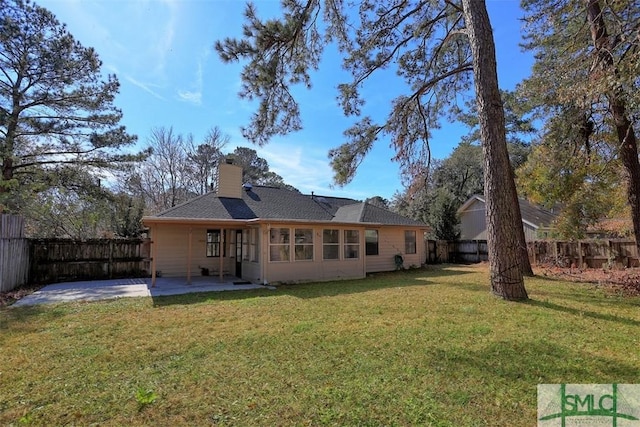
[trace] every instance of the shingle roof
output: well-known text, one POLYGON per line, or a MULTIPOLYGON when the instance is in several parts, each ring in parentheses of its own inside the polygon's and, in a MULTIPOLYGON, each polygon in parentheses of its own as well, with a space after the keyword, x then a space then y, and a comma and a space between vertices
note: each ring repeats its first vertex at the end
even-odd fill
POLYGON ((385 209, 352 199, 302 194, 298 192, 279 188, 264 186, 254 186, 250 191, 243 191, 241 199, 218 197, 216 193, 208 193, 160 213, 155 217, 162 218, 201 219, 222 220, 244 220, 257 219, 280 220, 303 220, 348 223, 372 223, 390 225, 425 226, 424 224, 405 217, 385 209))
POLYGON ((522 219, 531 223, 539 227, 550 227, 558 215, 541 207, 533 204, 523 199, 519 199, 519 203, 522 217, 522 219))

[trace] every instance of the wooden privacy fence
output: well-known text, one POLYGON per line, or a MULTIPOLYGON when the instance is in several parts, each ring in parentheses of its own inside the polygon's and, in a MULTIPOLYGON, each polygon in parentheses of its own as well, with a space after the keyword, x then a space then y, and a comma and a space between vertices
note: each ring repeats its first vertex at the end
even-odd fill
MULTIPOLYGON (((640 267, 640 262, 635 241, 631 240, 613 239, 605 240, 599 239, 597 240, 562 241, 543 240, 527 242, 528 253, 532 265, 541 264, 552 264, 564 267, 593 268, 607 268, 640 267)), ((479 262, 488 260, 488 249, 486 240, 437 241, 429 239, 426 243, 427 263, 458 263, 479 262)))
POLYGON ((101 239, 83 240, 61 239, 30 239, 31 270, 30 275, 30 283, 48 283, 77 280, 93 280, 128 277, 140 277, 148 274, 150 242, 146 239, 101 239))
POLYGON ((24 234, 24 221, 22 217, 14 215, 2 214, 0 217, 0 292, 5 292, 13 289, 18 286, 25 284, 28 280, 29 262, 29 244, 24 234))
POLYGON ((559 241, 542 241, 528 242, 528 252, 532 264, 546 264, 551 263, 563 267, 594 268, 613 268, 640 267, 640 261, 635 240, 612 239, 608 240, 599 239, 597 240, 559 241))
POLYGON ((488 260, 488 252, 486 240, 463 240, 455 241, 433 240, 426 240, 426 263, 468 263, 479 262, 488 260))

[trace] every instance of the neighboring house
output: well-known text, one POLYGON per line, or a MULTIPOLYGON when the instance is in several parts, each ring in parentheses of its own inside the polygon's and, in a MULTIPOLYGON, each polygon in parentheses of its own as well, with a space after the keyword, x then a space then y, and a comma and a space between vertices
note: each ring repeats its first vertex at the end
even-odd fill
MULTIPOLYGON (((460 221, 461 240, 486 240, 487 236, 486 232, 485 201, 484 197, 478 195, 474 195, 463 204, 457 211, 460 221)), ((525 241, 531 241, 536 240, 546 237, 552 229, 553 223, 557 216, 557 214, 519 198, 519 203, 521 212, 523 227, 525 234, 525 241)))
POLYGON ((264 186, 242 185, 242 169, 236 165, 223 163, 219 168, 218 192, 206 194, 156 215, 143 217, 143 224, 149 228, 152 245, 152 281, 159 272, 164 276, 186 276, 189 283, 193 274, 230 275, 256 283, 315 281, 365 277, 367 273, 395 270, 395 256, 401 254, 405 267, 422 265, 425 260, 424 233, 429 230, 426 225, 385 209, 351 199, 302 194, 295 191, 264 186))

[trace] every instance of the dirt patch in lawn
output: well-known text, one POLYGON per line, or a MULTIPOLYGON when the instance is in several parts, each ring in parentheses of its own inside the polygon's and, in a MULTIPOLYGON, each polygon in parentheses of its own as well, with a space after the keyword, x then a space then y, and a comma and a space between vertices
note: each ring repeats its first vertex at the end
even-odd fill
POLYGON ((630 296, 640 296, 640 268, 610 269, 589 269, 567 268, 543 265, 534 268, 535 275, 573 282, 595 283, 606 287, 610 291, 630 296))
POLYGON ((5 292, 0 292, 0 307, 4 307, 12 304, 18 300, 36 291, 43 287, 39 285, 35 285, 33 286, 22 286, 13 290, 5 292))

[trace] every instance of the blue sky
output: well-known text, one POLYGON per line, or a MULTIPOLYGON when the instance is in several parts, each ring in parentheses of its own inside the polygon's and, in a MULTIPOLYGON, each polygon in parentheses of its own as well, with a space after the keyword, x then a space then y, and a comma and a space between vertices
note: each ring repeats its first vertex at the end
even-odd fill
MULTIPOLYGON (((232 138, 225 151, 231 151, 237 146, 253 147, 285 181, 303 192, 363 199, 378 195, 389 199, 402 188, 398 165, 390 161, 395 152, 389 147, 390 140, 380 140, 361 165, 355 179, 344 187, 332 186, 332 174, 327 155, 330 148, 339 146, 343 141, 342 132, 353 123, 353 119, 344 117, 336 101, 337 84, 347 80, 339 62, 333 59, 330 48, 318 74, 314 73, 313 90, 295 90, 301 108, 304 130, 277 138, 264 147, 253 146, 241 136, 240 126, 247 124, 255 105, 238 98, 241 64, 223 64, 212 47, 216 40, 240 35, 245 1, 235 0, 36 0, 37 4, 51 10, 82 45, 94 47, 103 62, 103 72, 116 74, 122 86, 115 102, 123 112, 123 123, 130 133, 138 134, 140 147, 144 146, 153 127, 172 126, 176 132, 193 134, 196 141, 202 140, 209 129, 216 125, 232 138)), ((531 72, 532 56, 520 50, 520 18, 522 14, 517 0, 486 0, 494 31, 500 84, 502 89, 511 89, 531 72)), ((390 75, 378 79, 375 87, 368 86, 366 114, 385 118, 389 108, 388 100, 400 94, 401 81, 390 75)), ((446 157, 467 131, 463 126, 444 122, 441 129, 435 132, 431 140, 432 153, 437 159, 446 157)), ((278 12, 279 0, 255 0, 260 16, 269 16, 278 12)))

